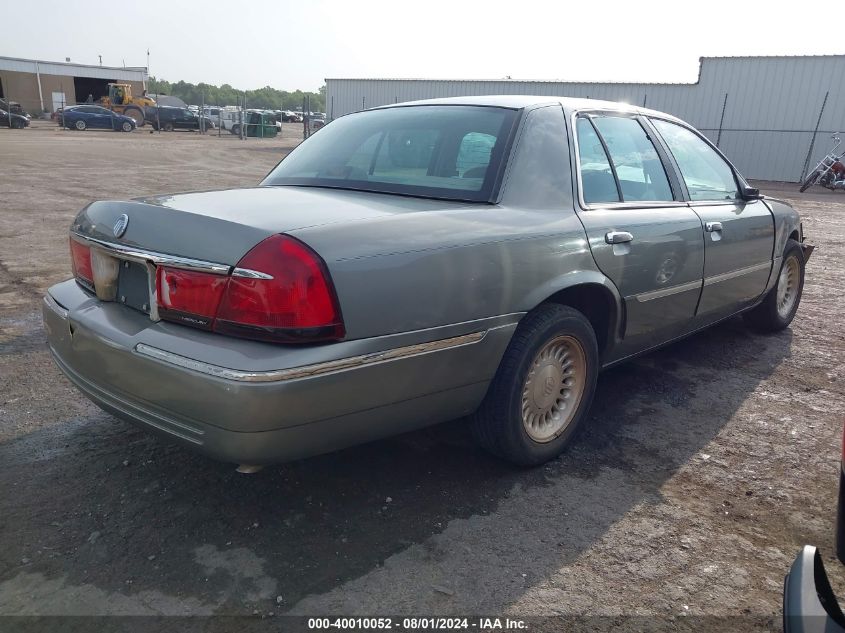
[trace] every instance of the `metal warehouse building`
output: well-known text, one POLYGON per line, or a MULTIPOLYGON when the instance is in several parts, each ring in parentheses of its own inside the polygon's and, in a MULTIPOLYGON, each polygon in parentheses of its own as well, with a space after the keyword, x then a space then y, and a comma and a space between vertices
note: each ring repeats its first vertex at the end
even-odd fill
POLYGON ((53 62, 5 57, 0 57, 0 98, 20 103, 24 110, 35 116, 42 112, 53 112, 64 105, 84 102, 90 94, 95 101, 108 93, 108 83, 129 83, 134 94, 140 95, 145 88, 148 77, 146 67, 113 67, 84 65, 65 62, 53 62))
POLYGON ((700 129, 733 161, 744 175, 754 179, 798 182, 811 162, 819 160, 831 146, 830 135, 845 128, 845 55, 834 56, 701 58, 698 81, 691 84, 623 83, 500 80, 348 79, 327 79, 327 111, 330 118, 376 106, 399 102, 440 97, 494 94, 520 94, 582 97, 625 102, 671 113, 700 129))

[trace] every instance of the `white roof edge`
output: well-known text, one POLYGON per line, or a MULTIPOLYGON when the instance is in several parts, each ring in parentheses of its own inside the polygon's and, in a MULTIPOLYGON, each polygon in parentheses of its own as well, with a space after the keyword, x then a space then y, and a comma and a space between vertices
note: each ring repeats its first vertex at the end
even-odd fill
MULTIPOLYGON (((647 85, 652 86, 675 85, 688 86, 695 85, 699 82, 664 82, 642 81, 590 80, 548 79, 519 79, 497 78, 423 78, 401 77, 394 78, 384 77, 328 77, 324 81, 400 81, 419 82, 426 81, 449 82, 509 83, 520 84, 544 84, 548 83, 561 84, 605 84, 639 86, 647 85)), ((712 60, 781 59, 836 58, 845 59, 845 54, 809 54, 807 55, 748 55, 726 56, 705 56, 699 57, 699 79, 704 62, 712 60)))
POLYGON ((36 59, 21 58, 8 56, 0 56, 0 62, 7 61, 29 63, 35 63, 49 65, 71 66, 73 67, 106 70, 140 72, 146 73, 149 70, 144 66, 109 66, 60 61, 55 61, 36 59))

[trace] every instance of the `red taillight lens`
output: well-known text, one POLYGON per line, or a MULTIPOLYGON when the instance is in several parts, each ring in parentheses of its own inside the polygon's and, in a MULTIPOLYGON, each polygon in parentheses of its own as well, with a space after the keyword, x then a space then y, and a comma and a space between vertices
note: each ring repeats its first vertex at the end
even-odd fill
POLYGON ((320 257, 302 242, 285 235, 274 235, 264 240, 247 253, 238 264, 237 269, 260 273, 256 276, 239 276, 237 270, 230 278, 218 310, 214 330, 222 333, 285 342, 302 342, 342 338, 345 332, 336 297, 326 266, 320 257))
POLYGON ((224 276, 186 270, 163 267, 157 268, 156 285, 159 314, 161 318, 204 328, 211 329, 220 300, 229 278, 224 276))
POLYGON ((73 276, 89 285, 93 285, 93 273, 90 248, 70 238, 70 248, 73 276))

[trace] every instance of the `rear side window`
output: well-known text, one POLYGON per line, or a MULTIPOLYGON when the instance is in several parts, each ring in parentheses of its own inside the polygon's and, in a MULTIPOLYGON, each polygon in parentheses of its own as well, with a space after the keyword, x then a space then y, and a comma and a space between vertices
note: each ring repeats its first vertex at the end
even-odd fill
POLYGON ((593 120, 606 145, 615 169, 622 195, 623 201, 673 201, 673 195, 662 163, 654 146, 639 122, 632 118, 607 116, 593 118, 593 120))
POLYGON ((576 121, 582 192, 585 203, 590 204, 608 202, 619 202, 620 198, 615 179, 609 160, 600 140, 590 120, 584 117, 579 117, 576 121))
POLYGON ((714 201, 735 199, 738 195, 738 188, 731 168, 719 154, 693 132, 679 125, 653 118, 652 122, 662 136, 673 155, 677 163, 688 190, 691 200, 703 200, 714 201))

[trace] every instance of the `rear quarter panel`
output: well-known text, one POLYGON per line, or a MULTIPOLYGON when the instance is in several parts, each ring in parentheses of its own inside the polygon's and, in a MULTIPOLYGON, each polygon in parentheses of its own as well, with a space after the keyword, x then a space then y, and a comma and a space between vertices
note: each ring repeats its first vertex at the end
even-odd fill
POLYGON ((349 338, 361 338, 421 329, 529 310, 562 287, 580 271, 595 271, 595 266, 581 225, 574 212, 524 210, 506 206, 482 206, 475 210, 460 212, 414 214, 345 225, 341 231, 323 227, 292 232, 324 257, 335 285, 349 338))

